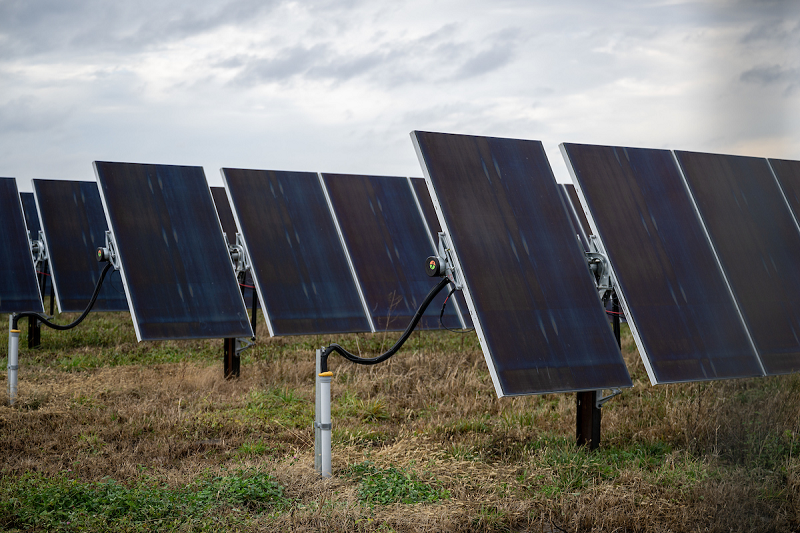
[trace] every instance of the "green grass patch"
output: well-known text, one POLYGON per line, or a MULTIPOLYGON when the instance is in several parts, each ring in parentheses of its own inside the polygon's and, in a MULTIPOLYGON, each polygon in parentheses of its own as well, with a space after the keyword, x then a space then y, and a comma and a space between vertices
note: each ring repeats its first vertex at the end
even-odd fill
POLYGON ((344 475, 360 482, 358 493, 359 500, 370 505, 385 505, 395 503, 411 504, 416 503, 433 503, 450 498, 450 492, 440 487, 435 480, 428 482, 421 480, 416 473, 408 469, 400 469, 392 467, 382 469, 377 467, 369 460, 347 468, 344 475))
POLYGON ((204 523, 224 510, 243 509, 256 515, 281 510, 289 504, 282 487, 267 474, 253 471, 240 470, 226 475, 207 475, 185 487, 170 487, 146 478, 130 487, 111 479, 100 482, 82 482, 63 475, 53 478, 46 478, 39 474, 27 474, 20 477, 3 477, 0 481, 0 524, 6 529, 42 529, 48 531, 89 530, 111 526, 115 529, 145 530, 166 528, 189 523, 204 523))

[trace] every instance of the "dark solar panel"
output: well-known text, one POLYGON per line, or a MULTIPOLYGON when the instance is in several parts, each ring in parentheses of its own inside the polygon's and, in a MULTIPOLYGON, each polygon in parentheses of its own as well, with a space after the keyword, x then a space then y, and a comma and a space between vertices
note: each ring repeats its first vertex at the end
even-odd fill
POLYGON ((686 152, 675 152, 688 184, 744 318, 767 374, 779 374, 800 370, 800 292, 800 234, 787 204, 766 160, 759 158, 686 152))
POLYGON ((130 308, 139 340, 195 338, 226 338, 252 336, 252 332, 222 235, 222 231, 202 167, 94 162, 102 200, 115 241, 130 308))
MULTIPOLYGON (((433 252, 429 234, 406 178, 364 176, 333 174, 321 174, 348 251, 377 331, 396 331, 405 329, 430 290, 439 282, 425 273, 425 261, 433 252)), ((431 329, 440 329, 439 314, 446 295, 443 291, 429 306, 417 327, 431 329)), ((448 306, 443 318, 444 325, 449 328, 461 328, 462 324, 452 306, 448 306)))
POLYGON ((560 184, 559 188, 573 226, 573 231, 580 240, 581 245, 585 251, 590 251, 589 238, 591 234, 591 230, 580 202, 574 185, 570 184, 560 184))
POLYGON ((769 162, 796 219, 800 221, 800 161, 772 159, 769 162))
POLYGON ((34 311, 39 313, 44 311, 35 270, 19 192, 14 178, 0 178, 0 237, 0 312, 4 313, 34 311))
MULTIPOLYGON (((236 240, 237 227, 231 207, 224 187, 210 187, 218 216, 227 240, 229 244, 235 244, 236 240)), ((245 304, 248 309, 252 309, 254 293, 256 292, 251 288, 255 286, 251 273, 248 270, 245 274, 243 283, 245 304)))
POLYGON ((668 383, 763 375, 759 360, 753 349, 741 318, 670 151, 570 144, 563 144, 562 149, 588 207, 616 276, 618 293, 652 383, 668 383))
MULTIPOLYGON (((105 233, 108 228, 96 182, 33 179, 32 182, 41 217, 58 307, 61 312, 79 312, 84 310, 91 299, 101 272, 105 265, 98 263, 96 259, 96 249, 105 245, 105 233)), ((108 273, 92 311, 127 311, 128 307, 123 285, 119 271, 108 273)))
POLYGON ((227 240, 230 244, 235 244, 236 233, 238 232, 234 216, 229 203, 227 195, 224 187, 210 187, 216 210, 224 233, 225 233, 227 240))
POLYGON ((39 217, 33 192, 21 192, 20 195, 22 202, 23 210, 27 227, 32 240, 38 239, 38 236, 41 229, 39 217))
POLYGON ((332 218, 318 175, 314 173, 256 170, 222 169, 235 217, 243 235, 252 264, 253 274, 271 335, 339 333, 372 331, 332 218))
POLYGON ((507 395, 588 390, 632 385, 583 256, 576 243, 568 217, 541 143, 534 141, 413 132, 412 138, 441 215, 440 223, 451 237, 457 263, 465 280, 465 294, 475 312, 476 327, 498 394, 507 395))
MULTIPOLYGON (((424 178, 408 178, 417 200, 427 227, 431 235, 434 253, 438 253, 438 233, 442 231, 424 178)), ((454 306, 456 311, 459 315, 465 328, 472 329, 473 325, 467 305, 461 290, 454 293, 456 305, 454 306)))

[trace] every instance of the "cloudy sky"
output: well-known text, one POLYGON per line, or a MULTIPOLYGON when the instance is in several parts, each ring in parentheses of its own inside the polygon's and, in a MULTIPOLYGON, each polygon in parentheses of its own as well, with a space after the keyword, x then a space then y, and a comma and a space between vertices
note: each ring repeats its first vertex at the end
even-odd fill
POLYGON ((408 132, 415 129, 543 140, 558 180, 568 179, 557 145, 562 141, 670 148, 800 159, 800 3, 795 0, 609 1, 464 0, 460 1, 272 0, 0 0, 0 176, 17 176, 21 190, 30 190, 30 178, 93 179, 92 160, 202 165, 211 185, 220 184, 219 167, 233 167, 421 176, 408 132))

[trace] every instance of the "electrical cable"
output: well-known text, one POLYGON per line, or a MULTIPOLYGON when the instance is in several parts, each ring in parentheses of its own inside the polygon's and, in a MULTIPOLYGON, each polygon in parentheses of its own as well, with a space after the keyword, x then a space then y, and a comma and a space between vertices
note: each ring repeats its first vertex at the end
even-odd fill
POLYGON ((35 317, 41 323, 46 326, 56 330, 66 330, 74 328, 82 322, 91 310, 97 299, 104 279, 107 273, 113 266, 110 261, 104 268, 101 273, 90 301, 87 307, 79 317, 71 323, 66 325, 62 325, 51 322, 42 314, 33 312, 26 312, 14 314, 12 320, 12 325, 11 329, 17 329, 19 319, 26 317, 35 317))
POLYGON ((321 372, 327 372, 327 360, 328 356, 335 352, 339 354, 347 360, 356 364, 367 365, 372 365, 380 363, 388 359, 392 356, 399 350, 409 337, 418 323, 426 309, 439 292, 447 286, 450 282, 445 276, 436 286, 432 288, 416 312, 406 329, 396 343, 385 353, 373 358, 363 358, 351 353, 338 344, 332 344, 325 348, 321 355, 321 372))
POLYGON ((442 327, 446 330, 450 332, 461 333, 466 333, 474 331, 474 328, 464 329, 453 329, 449 328, 445 325, 443 321, 443 317, 447 302, 452 294, 457 290, 454 284, 453 287, 444 301, 441 310, 439 317, 439 322, 442 327))

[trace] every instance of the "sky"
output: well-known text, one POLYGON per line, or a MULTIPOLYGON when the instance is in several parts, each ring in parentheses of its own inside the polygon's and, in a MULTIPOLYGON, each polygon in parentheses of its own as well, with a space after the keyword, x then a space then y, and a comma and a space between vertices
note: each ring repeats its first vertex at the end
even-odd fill
POLYGON ((420 130, 542 140, 558 181, 570 180, 557 144, 567 142, 664 148, 794 159, 800 159, 800 3, 795 0, 610 1, 466 0, 461 1, 263 0, 0 0, 0 176, 17 177, 20 190, 31 191, 30 178, 93 180, 92 160, 203 166, 210 185, 221 185, 220 167, 422 176, 408 132, 420 130))

